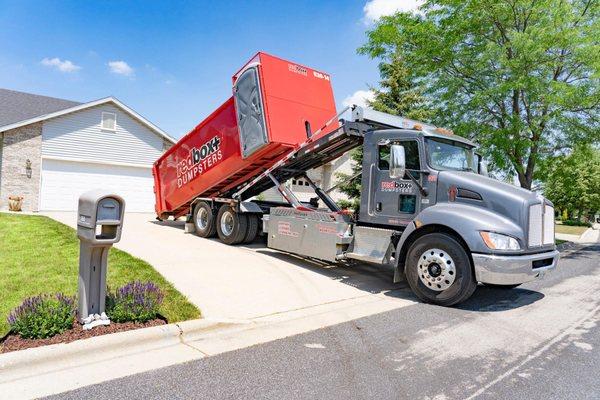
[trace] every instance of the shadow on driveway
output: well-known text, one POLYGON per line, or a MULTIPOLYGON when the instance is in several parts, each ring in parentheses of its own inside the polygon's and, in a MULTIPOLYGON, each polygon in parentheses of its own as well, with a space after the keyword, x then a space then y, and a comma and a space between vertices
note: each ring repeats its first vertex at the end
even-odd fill
MULTIPOLYGON (((253 244, 257 252, 280 259, 319 274, 324 275, 336 281, 356 288, 372 294, 382 293, 388 296, 408 300, 419 301, 410 288, 407 282, 393 283, 394 272, 392 267, 358 263, 350 265, 339 265, 308 259, 290 254, 267 250, 261 244, 253 244)), ((471 298, 454 308, 467 311, 490 312, 506 311, 529 305, 544 298, 544 293, 524 288, 506 289, 493 288, 479 285, 471 298)))
MULTIPOLYGON (((324 276, 334 281, 348 285, 370 294, 382 293, 388 296, 406 300, 419 301, 406 282, 393 283, 394 271, 392 267, 363 263, 335 264, 266 248, 266 240, 265 236, 260 236, 253 243, 237 246, 292 264, 296 266, 324 276)), ((531 304, 544 298, 544 294, 537 291, 521 288, 506 290, 479 285, 472 297, 465 302, 456 306, 456 309, 467 311, 490 312, 496 312, 519 308, 531 304)), ((152 221, 152 223, 183 231, 185 222, 181 220, 177 221, 168 220, 164 221, 152 221)), ((600 246, 590 246, 563 257, 572 258, 586 257, 586 252, 600 251, 600 246)), ((220 242, 218 238, 208 240, 220 242)))

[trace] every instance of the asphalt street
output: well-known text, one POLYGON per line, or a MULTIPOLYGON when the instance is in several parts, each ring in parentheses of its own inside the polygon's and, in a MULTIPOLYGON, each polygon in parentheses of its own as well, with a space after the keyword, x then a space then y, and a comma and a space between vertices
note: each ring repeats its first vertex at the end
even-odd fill
MULTIPOLYGON (((395 310, 255 346, 82 388, 53 396, 48 399, 240 399, 342 399, 552 399, 600 399, 600 245, 593 245, 563 254, 559 269, 542 279, 508 290, 480 287, 469 301, 457 308, 445 308, 418 303, 395 310)), ((407 288, 389 291, 387 295, 408 298, 412 296, 407 288)))

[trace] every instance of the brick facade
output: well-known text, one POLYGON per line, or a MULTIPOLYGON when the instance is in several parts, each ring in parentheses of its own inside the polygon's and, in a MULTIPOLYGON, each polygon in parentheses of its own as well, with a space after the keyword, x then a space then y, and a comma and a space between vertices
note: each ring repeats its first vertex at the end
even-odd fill
POLYGON ((39 204, 40 180, 41 167, 42 123, 40 122, 4 132, 0 137, 3 141, 1 148, 1 154, 2 158, 0 176, 0 209, 8 209, 8 197, 14 195, 24 197, 23 206, 23 211, 37 211, 39 204), (28 177, 26 167, 28 159, 31 163, 31 177, 28 177))

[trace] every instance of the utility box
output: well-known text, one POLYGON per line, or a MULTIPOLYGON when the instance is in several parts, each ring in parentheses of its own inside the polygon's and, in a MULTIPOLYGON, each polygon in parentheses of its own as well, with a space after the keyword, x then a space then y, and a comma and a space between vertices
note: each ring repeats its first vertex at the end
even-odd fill
POLYGON ((336 262, 347 249, 352 240, 350 228, 351 220, 348 215, 333 212, 317 211, 307 211, 299 210, 289 207, 272 207, 270 211, 268 222, 268 247, 287 252, 304 255, 332 262, 336 262))
POLYGON ((125 202, 121 196, 102 190, 93 190, 80 195, 77 219, 77 235, 80 241, 79 277, 78 288, 78 319, 85 326, 92 327, 96 325, 106 325, 110 322, 104 313, 105 309, 107 265, 108 253, 113 244, 120 240, 124 216, 125 202))

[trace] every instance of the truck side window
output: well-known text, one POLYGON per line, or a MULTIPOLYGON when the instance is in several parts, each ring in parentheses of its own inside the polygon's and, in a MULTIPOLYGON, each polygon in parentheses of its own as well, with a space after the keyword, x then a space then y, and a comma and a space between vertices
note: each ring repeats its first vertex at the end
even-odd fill
MULTIPOLYGON (((394 144, 399 144, 404 146, 405 150, 406 164, 407 169, 421 170, 419 156, 418 142, 413 140, 409 140, 405 141, 394 142, 394 144)), ((378 166, 380 170, 389 170, 389 166, 390 148, 391 144, 386 145, 380 145, 378 149, 378 166)))

